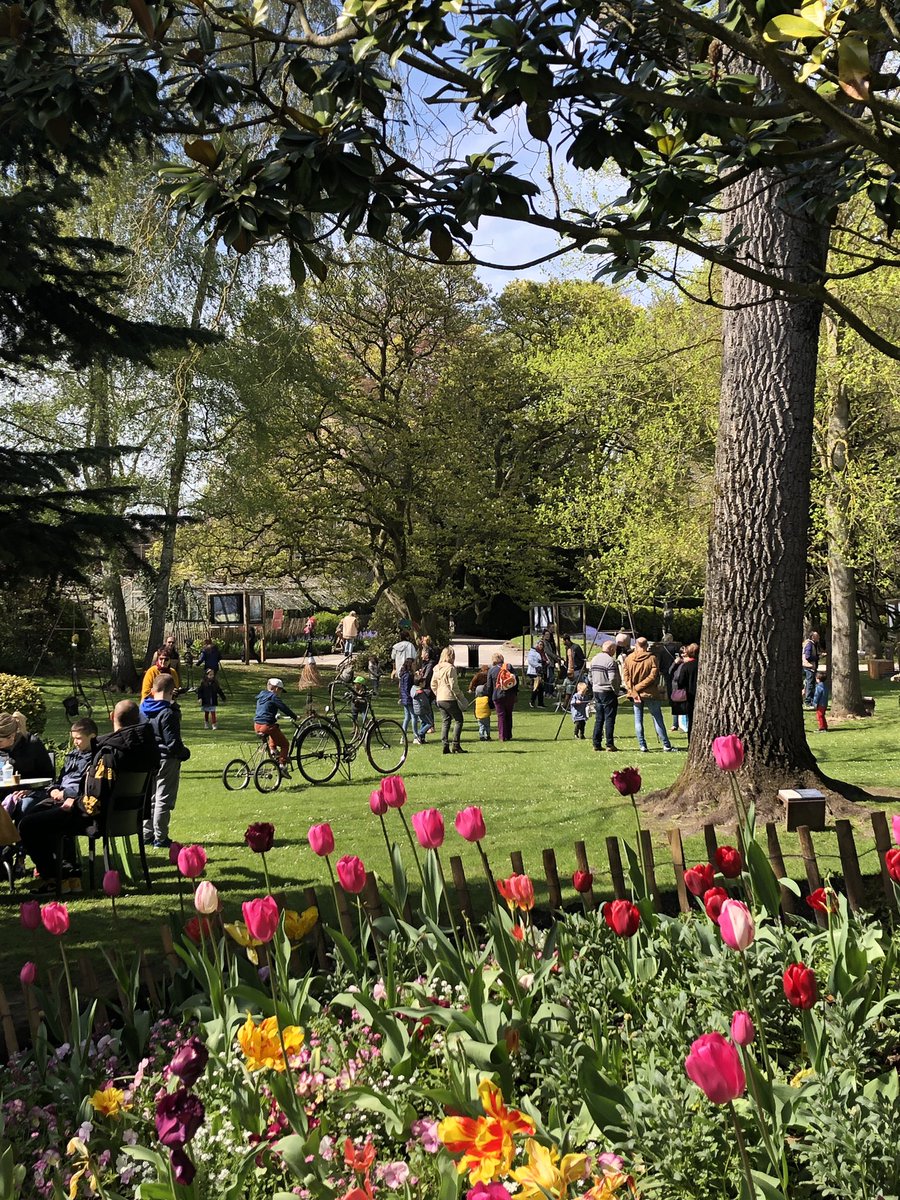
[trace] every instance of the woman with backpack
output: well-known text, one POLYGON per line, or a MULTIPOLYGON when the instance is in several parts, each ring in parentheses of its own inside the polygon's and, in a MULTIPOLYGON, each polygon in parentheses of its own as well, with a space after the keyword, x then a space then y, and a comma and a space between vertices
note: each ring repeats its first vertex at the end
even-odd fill
POLYGON ((451 722, 453 727, 452 753, 467 753, 460 744, 463 721, 462 705, 467 703, 459 688, 457 673, 455 666, 455 654, 452 647, 447 647, 441 652, 439 661, 432 674, 431 683, 438 707, 442 710, 442 732, 443 754, 451 753, 450 734, 451 722))
POLYGON ((499 654, 495 654, 492 667, 488 677, 489 692, 497 715, 497 732, 499 741, 512 740, 512 715, 518 694, 519 682, 517 675, 499 654))

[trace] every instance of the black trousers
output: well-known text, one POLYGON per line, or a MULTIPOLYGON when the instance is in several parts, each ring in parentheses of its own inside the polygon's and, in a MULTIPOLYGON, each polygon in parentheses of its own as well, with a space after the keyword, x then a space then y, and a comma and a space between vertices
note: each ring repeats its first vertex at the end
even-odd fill
POLYGON ((67 809, 54 805, 38 807, 24 816, 19 826, 19 832, 24 850, 31 858, 42 877, 46 879, 55 878, 57 871, 57 846, 60 837, 72 836, 84 832, 95 822, 75 807, 67 809))

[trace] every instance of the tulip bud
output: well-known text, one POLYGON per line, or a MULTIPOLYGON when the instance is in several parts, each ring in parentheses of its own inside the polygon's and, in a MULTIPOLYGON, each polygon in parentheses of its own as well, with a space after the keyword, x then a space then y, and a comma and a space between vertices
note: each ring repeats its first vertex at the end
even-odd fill
POLYGON ((381 788, 382 794, 388 806, 394 808, 401 808, 407 801, 407 792, 402 777, 396 775, 385 777, 382 781, 381 788))
POLYGON ((729 894, 724 888, 718 887, 712 887, 704 893, 703 900, 704 906, 709 919, 715 923, 718 923, 723 903, 729 899, 729 894))
POLYGON ((370 793, 369 802, 370 809, 374 815, 383 816, 388 810, 388 805, 381 790, 376 789, 370 793))
POLYGON ((712 752, 716 763, 720 770, 728 772, 736 772, 743 765, 745 754, 744 745, 740 738, 732 734, 714 739, 712 746, 712 752))
POLYGON ((785 995, 789 1003, 794 1007, 806 1010, 811 1009, 818 1001, 817 983, 814 971, 801 962, 790 965, 785 971, 783 977, 783 986, 785 995))
POLYGON ((203 847, 199 845, 190 845, 182 847, 177 856, 177 865, 180 872, 185 878, 196 878, 202 874, 207 864, 207 855, 203 847))
POLYGON ((33 985, 36 979, 37 973, 37 969, 34 962, 29 961, 24 963, 19 973, 20 983, 24 987, 33 985))
POLYGON ((603 907, 603 916, 606 923, 619 937, 632 937, 636 932, 640 923, 640 911, 634 904, 626 900, 616 900, 606 903, 603 907))
POLYGON ((320 823, 309 828, 308 837, 310 847, 317 856, 326 857, 332 853, 335 845, 333 831, 328 823, 320 823))
POLYGON ((612 774, 611 781, 618 792, 624 796, 630 796, 635 794, 640 790, 642 781, 639 771, 633 767, 627 767, 612 774))
POLYGON ((122 889, 120 876, 118 871, 114 870, 109 870, 104 874, 102 884, 103 890, 106 895, 111 898, 118 898, 121 894, 122 889))
POLYGON ((33 931, 40 927, 41 921, 41 910, 39 902, 35 901, 26 901, 20 905, 20 918, 22 926, 29 931, 33 931))
POLYGON ((745 1046, 753 1042, 755 1035, 755 1028, 748 1012, 742 1010, 734 1012, 731 1024, 731 1038, 736 1045, 745 1046))
POLYGON ((740 851, 734 847, 725 845, 717 848, 714 855, 715 868, 726 878, 738 878, 743 870, 743 860, 740 851))
POLYGON ((710 864, 698 864, 694 867, 684 871, 684 877, 685 886, 695 896, 701 897, 714 885, 714 867, 710 864))
POLYGON ((424 849, 437 849, 443 844, 445 833, 443 817, 439 811, 433 808, 412 814, 412 824, 419 842, 424 849))
POLYGON ((242 903, 242 912, 249 936, 259 942, 266 943, 272 939, 278 926, 280 915, 277 903, 272 895, 242 903))
POLYGON ((218 911, 219 905, 219 896, 216 888, 211 882, 204 880, 199 883, 194 893, 194 905, 197 912, 204 915, 210 915, 218 911))
POLYGON ((731 948, 738 951, 746 950, 753 941, 755 936, 755 927, 752 915, 749 909, 743 902, 735 900, 727 900, 723 902, 718 921, 718 926, 724 942, 731 948))
POLYGON ((336 864, 337 877, 343 890, 351 894, 360 894, 365 887, 366 871, 363 862, 356 856, 343 856, 336 864))
POLYGON ((593 883, 593 874, 589 871, 576 870, 573 875, 572 881, 574 890, 580 894, 585 894, 591 890, 593 883))
POLYGON ((469 842, 480 842, 486 835, 485 823, 481 808, 477 806, 470 806, 457 813, 454 824, 459 835, 469 842))

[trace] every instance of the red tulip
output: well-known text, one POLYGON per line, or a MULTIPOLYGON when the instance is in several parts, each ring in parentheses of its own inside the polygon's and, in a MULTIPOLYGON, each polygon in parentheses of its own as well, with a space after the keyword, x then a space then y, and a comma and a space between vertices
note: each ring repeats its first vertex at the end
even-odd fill
POLYGON ((616 934, 622 937, 632 937, 636 932, 640 923, 640 911, 634 904, 627 900, 616 900, 606 903, 603 907, 603 916, 606 923, 616 934))
POLYGON ((731 1024, 731 1038, 736 1045, 745 1046, 753 1042, 755 1035, 755 1028, 748 1012, 742 1010, 734 1013, 731 1024))
POLYGON ((57 902, 51 902, 41 907, 41 920, 46 930, 55 936, 62 936, 69 928, 69 917, 67 905, 57 902))
POLYGON ((576 892, 582 894, 589 892, 593 884, 593 874, 589 871, 576 870, 572 879, 573 887, 576 892))
POLYGON ((355 856, 347 856, 340 858, 335 866, 339 882, 344 891, 353 894, 359 894, 364 889, 366 880, 366 871, 362 860, 355 856))
POLYGON ((201 875, 207 864, 207 855, 203 847, 199 845, 190 845, 182 847, 177 856, 177 865, 180 872, 185 878, 195 878, 201 875))
POLYGON ((833 913, 837 911, 837 907, 834 896, 826 891, 824 887, 817 888, 806 898, 806 902, 813 910, 825 913, 833 913))
POLYGON ((498 890, 510 908, 517 908, 523 911, 527 911, 534 907, 534 892, 533 883, 527 875, 511 875, 508 879, 497 879, 496 884, 498 890))
POLYGON ((743 860, 740 851, 734 847, 725 845, 717 848, 714 855, 715 868, 726 878, 738 878, 743 870, 743 860))
POLYGON ((195 916, 189 919, 185 924, 183 932, 189 939, 197 945, 201 945, 205 937, 211 937, 212 933, 212 929, 208 918, 195 916))
POLYGON ((33 985, 36 979, 37 973, 37 969, 34 962, 28 961, 22 967, 19 974, 20 982, 23 987, 33 985))
POLYGON ((328 823, 321 823, 311 827, 308 832, 308 839, 310 847, 317 856, 324 857, 332 853, 335 847, 333 831, 328 823))
POLYGON ((406 803, 407 793, 402 777, 396 775, 385 777, 382 781, 381 788, 382 794, 388 806, 392 808, 401 808, 406 803))
POLYGON ((701 897, 714 885, 714 867, 710 864, 698 864, 693 868, 684 871, 684 881, 687 888, 693 895, 701 897))
POLYGON ((114 870, 109 870, 103 875, 102 887, 105 894, 111 898, 118 898, 121 894, 122 889, 120 876, 118 871, 114 870))
POLYGON ((722 906, 725 901, 729 899, 729 894, 724 888, 718 887, 713 887, 708 889, 703 897, 703 901, 707 915, 711 921, 717 923, 720 915, 722 906))
POLYGON ((747 1085, 739 1054, 735 1047, 718 1032, 703 1035, 694 1041, 685 1062, 685 1069, 688 1076, 706 1095, 713 1104, 726 1104, 742 1095, 747 1085))
POLYGON ((374 815, 384 815, 388 810, 388 805, 381 790, 376 789, 370 793, 369 802, 370 809, 374 815))
POLYGON ((783 977, 783 986, 785 995, 789 1003, 794 1007, 802 1009, 811 1009, 816 1003, 818 998, 816 977, 814 971, 801 962, 790 965, 785 971, 783 977))
POLYGON ((443 817, 438 810, 431 808, 412 814, 412 824, 419 842, 424 849, 438 849, 443 843, 445 834, 443 817))
POLYGON ((22 926, 29 931, 34 931, 41 925, 41 910, 39 902, 35 901, 28 901, 20 904, 20 918, 22 926))
POLYGON ((886 852, 885 857, 885 862, 888 873, 891 879, 895 882, 900 883, 900 849, 891 849, 886 852))
POLYGON ((753 941, 755 936, 755 927, 753 917, 747 905, 740 901, 729 899, 723 902, 718 920, 718 926, 724 942, 731 948, 738 951, 746 950, 753 941))
POLYGON ((250 937, 264 943, 270 942, 278 926, 280 915, 277 902, 272 895, 242 903, 242 911, 247 931, 250 937))
POLYGON ((624 796, 630 796, 636 794, 641 789, 641 775, 635 767, 627 767, 612 774, 611 781, 618 792, 624 796))
POLYGON ((249 848, 256 853, 265 853, 271 850, 274 842, 275 826, 267 822, 258 822, 250 825, 245 832, 244 839, 249 848))
POLYGON ((486 835, 485 824, 481 808, 476 806, 470 806, 458 812, 455 818, 455 827, 460 836, 470 842, 480 842, 486 835))
POLYGON ((719 769, 728 772, 735 772, 743 765, 745 754, 744 744, 738 736, 732 734, 726 736, 715 738, 712 744, 712 754, 719 769))

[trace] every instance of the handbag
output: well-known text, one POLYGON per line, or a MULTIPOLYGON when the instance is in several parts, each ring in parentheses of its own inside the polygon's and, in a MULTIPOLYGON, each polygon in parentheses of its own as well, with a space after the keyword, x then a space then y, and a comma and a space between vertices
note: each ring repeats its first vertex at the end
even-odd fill
POLYGON ((686 689, 682 687, 677 687, 672 690, 670 697, 671 702, 676 703, 686 703, 688 699, 688 695, 686 689))

